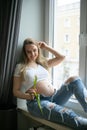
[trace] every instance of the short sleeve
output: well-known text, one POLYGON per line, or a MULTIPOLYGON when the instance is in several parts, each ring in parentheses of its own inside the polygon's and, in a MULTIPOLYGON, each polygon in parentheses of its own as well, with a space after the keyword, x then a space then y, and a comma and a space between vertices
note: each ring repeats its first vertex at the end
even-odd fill
POLYGON ((14 76, 16 77, 20 77, 21 75, 21 67, 22 65, 21 64, 17 64, 14 71, 14 76))

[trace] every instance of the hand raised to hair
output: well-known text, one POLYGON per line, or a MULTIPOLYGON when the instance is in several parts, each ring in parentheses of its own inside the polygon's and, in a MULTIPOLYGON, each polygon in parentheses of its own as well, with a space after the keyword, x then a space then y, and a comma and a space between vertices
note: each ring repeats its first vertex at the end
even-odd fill
POLYGON ((45 49, 48 45, 44 42, 40 41, 39 43, 38 41, 38 44, 41 49, 45 49))

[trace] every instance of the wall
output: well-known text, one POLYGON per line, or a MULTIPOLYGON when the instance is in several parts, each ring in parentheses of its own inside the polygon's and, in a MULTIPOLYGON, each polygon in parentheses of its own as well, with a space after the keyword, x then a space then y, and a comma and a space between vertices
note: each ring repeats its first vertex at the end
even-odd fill
POLYGON ((37 40, 44 40, 44 35, 45 17, 44 12, 45 6, 44 8, 45 4, 45 0, 23 0, 22 9, 21 15, 20 28, 19 34, 18 47, 18 57, 21 51, 22 45, 25 38, 30 37, 28 38, 33 38, 37 40))
MULTIPOLYGON (((37 40, 44 40, 44 35, 45 17, 44 12, 45 6, 44 8, 45 4, 45 0, 23 0, 22 8, 21 17, 20 25, 19 38, 18 42, 17 55, 17 59, 19 62, 20 58, 22 45, 25 38, 30 37, 28 38, 33 38, 37 40)), ((22 117, 23 116, 18 114, 18 121, 22 123, 21 124, 22 130, 24 129, 22 128, 27 129, 28 127, 29 124, 30 126, 30 122, 26 119, 28 118, 22 117)), ((18 126, 19 128, 19 123, 18 126)))

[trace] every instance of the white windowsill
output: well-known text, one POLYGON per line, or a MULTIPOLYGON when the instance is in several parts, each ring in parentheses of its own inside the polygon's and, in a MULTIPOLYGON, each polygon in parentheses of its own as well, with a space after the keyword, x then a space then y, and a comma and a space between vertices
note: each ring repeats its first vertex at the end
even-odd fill
POLYGON ((76 113, 81 115, 82 116, 87 117, 87 115, 84 111, 82 107, 78 101, 74 99, 70 99, 65 105, 67 107, 71 109, 76 112, 76 113))

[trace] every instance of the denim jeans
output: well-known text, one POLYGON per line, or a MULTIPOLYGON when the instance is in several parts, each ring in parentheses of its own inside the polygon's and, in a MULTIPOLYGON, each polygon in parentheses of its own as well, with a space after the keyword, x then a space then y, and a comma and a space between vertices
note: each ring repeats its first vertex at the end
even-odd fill
POLYGON ((63 124, 71 127, 75 129, 80 129, 80 128, 82 129, 83 128, 80 123, 77 117, 79 117, 79 115, 78 115, 72 110, 64 107, 64 105, 70 98, 73 94, 74 94, 77 99, 82 106, 85 112, 87 112, 87 89, 86 91, 85 87, 80 78, 77 79, 67 84, 63 84, 60 89, 56 91, 54 95, 49 97, 44 97, 42 96, 40 97, 43 114, 40 110, 37 103, 36 99, 31 101, 27 100, 27 106, 30 113, 35 116, 46 119, 46 120, 50 120, 50 121, 63 124))

